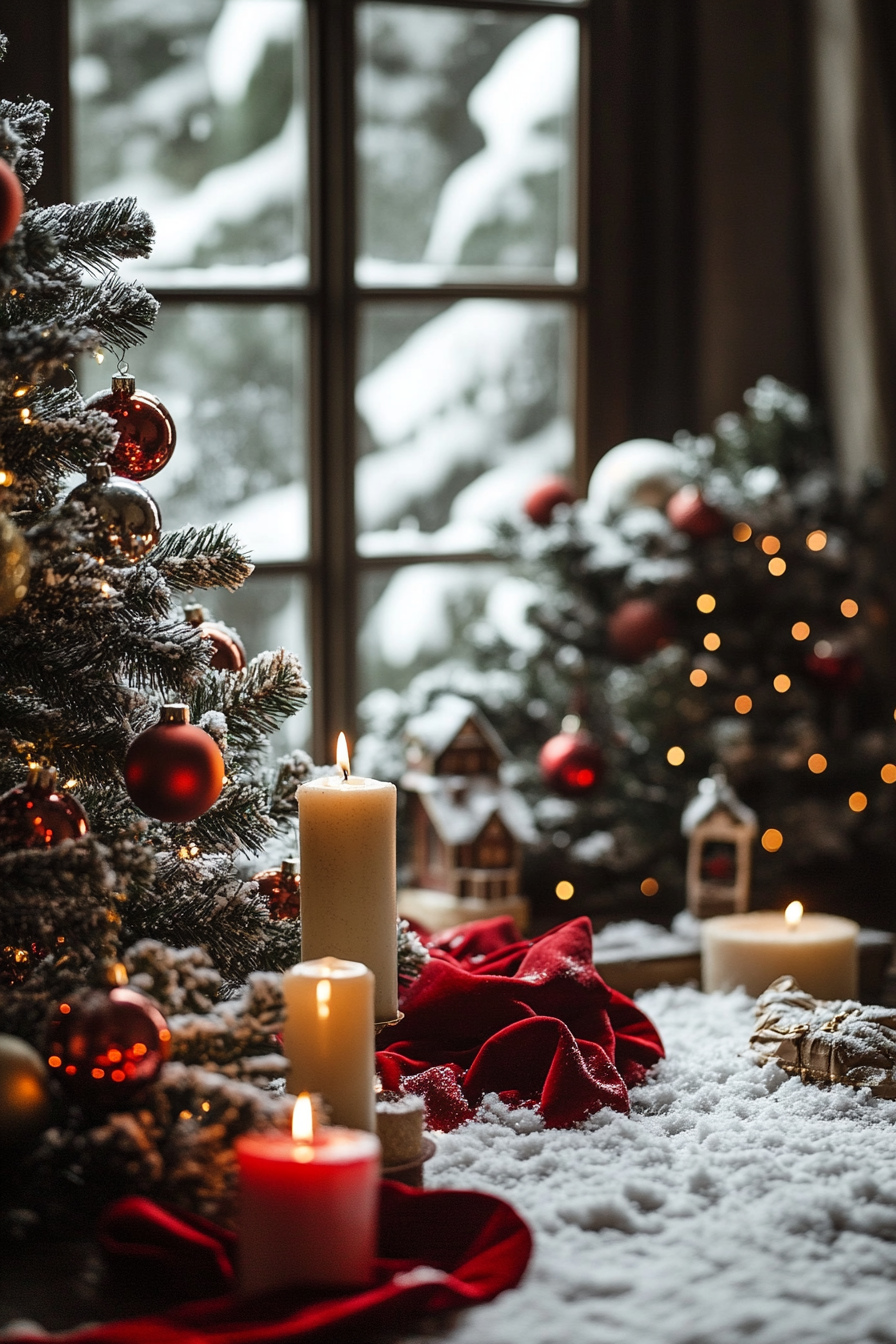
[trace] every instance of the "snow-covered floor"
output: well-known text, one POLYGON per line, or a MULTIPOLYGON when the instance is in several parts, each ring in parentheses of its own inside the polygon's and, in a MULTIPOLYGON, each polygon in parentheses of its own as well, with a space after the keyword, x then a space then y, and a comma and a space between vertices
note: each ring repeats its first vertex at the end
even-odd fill
POLYGON ((483 1118, 438 1140, 438 1152, 427 1166, 427 1184, 483 1189, 508 1198, 528 1220, 535 1234, 536 1251, 520 1288, 409 1341, 444 1337, 453 1344, 670 1344, 861 1344, 896 1340, 896 1103, 847 1089, 821 1090, 787 1077, 774 1063, 759 1069, 747 1056, 753 1002, 741 994, 705 996, 690 988, 663 987, 639 999, 662 1033, 668 1056, 647 1084, 633 1093, 631 1117, 604 1112, 577 1131, 545 1131, 536 1117, 495 1103, 483 1118))

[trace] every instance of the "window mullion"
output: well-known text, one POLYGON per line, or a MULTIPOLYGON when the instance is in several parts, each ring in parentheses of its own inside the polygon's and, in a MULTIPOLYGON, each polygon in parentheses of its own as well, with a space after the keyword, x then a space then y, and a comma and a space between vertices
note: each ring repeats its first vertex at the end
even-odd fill
POLYGON ((311 523, 313 576, 311 600, 314 679, 314 755, 320 761, 332 759, 336 735, 343 729, 353 734, 355 717, 356 572, 354 528, 354 226, 354 67, 353 6, 349 0, 309 0, 309 31, 311 57, 312 217, 312 254, 320 300, 312 315, 311 380, 311 523))

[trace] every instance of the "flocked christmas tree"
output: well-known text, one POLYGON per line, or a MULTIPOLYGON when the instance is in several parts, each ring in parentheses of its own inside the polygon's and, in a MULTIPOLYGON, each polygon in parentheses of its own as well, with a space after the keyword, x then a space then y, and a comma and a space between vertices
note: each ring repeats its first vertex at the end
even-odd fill
POLYGON ((886 593, 876 560, 882 505, 881 482, 869 479, 852 494, 842 489, 825 433, 805 398, 768 377, 747 393, 745 413, 723 416, 708 436, 677 435, 674 443, 638 439, 612 449, 593 472, 587 499, 573 503, 563 482, 546 482, 528 498, 528 518, 505 526, 500 543, 512 568, 537 586, 527 637, 514 648, 482 619, 469 630, 473 653, 419 675, 400 702, 371 696, 371 734, 363 746, 388 769, 405 720, 448 690, 476 699, 519 759, 517 781, 532 799, 541 832, 542 876, 573 879, 580 909, 671 912, 683 902, 686 847, 680 832, 682 810, 714 765, 724 767, 731 785, 758 814, 761 843, 755 861, 754 900, 772 900, 785 887, 854 869, 851 896, 871 867, 879 874, 891 866, 896 842, 896 744, 888 670, 886 593))
MULTIPOLYGON (((143 481, 165 467, 176 434, 163 407, 121 375, 110 394, 84 407, 74 375, 79 358, 139 344, 151 327, 158 305, 141 285, 117 278, 115 264, 150 252, 153 225, 132 199, 39 208, 26 200, 40 172, 47 105, 0 103, 0 558, 0 1033, 0 1147, 15 1157, 4 1177, 5 1223, 14 1230, 48 1217, 59 1227, 121 1190, 147 1190, 223 1217, 233 1188, 232 1135, 250 1126, 274 1123, 284 1108, 276 1093, 286 1065, 275 1039, 283 1014, 277 972, 300 958, 300 928, 295 906, 274 883, 249 881, 259 851, 282 831, 286 850, 295 831, 295 787, 315 769, 301 751, 270 766, 268 738, 306 699, 307 689, 297 657, 280 649, 245 662, 236 636, 206 621, 185 596, 198 590, 235 589, 252 573, 248 557, 223 526, 165 532, 143 481), (22 1043, 37 1047, 50 1065, 50 1089, 22 1043), (134 987, 152 994, 168 1021, 133 995, 134 987)), ((404 942, 404 970, 411 970, 421 950, 404 942)))

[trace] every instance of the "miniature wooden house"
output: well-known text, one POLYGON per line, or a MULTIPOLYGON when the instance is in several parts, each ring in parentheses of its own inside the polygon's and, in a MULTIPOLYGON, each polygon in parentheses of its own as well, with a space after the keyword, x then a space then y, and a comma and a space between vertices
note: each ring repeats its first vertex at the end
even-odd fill
POLYGON ((412 850, 413 886, 422 889, 449 893, 459 900, 477 899, 492 904, 518 895, 523 844, 537 838, 528 805, 519 793, 501 782, 499 768, 509 754, 495 731, 473 703, 456 696, 441 697, 429 712, 410 721, 407 727, 409 769, 400 782, 411 796, 413 845, 412 850))
POLYGON ((682 817, 682 832, 689 840, 686 883, 688 909, 698 918, 746 911, 749 905, 752 843, 757 833, 757 815, 739 800, 720 769, 713 769, 711 777, 700 781, 698 793, 686 807, 682 817))

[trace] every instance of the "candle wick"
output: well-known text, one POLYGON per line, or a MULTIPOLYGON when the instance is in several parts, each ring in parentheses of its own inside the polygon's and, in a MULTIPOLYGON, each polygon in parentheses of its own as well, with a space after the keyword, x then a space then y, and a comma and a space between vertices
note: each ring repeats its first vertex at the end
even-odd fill
POLYGON ((344 766, 342 767, 343 775, 343 782, 347 781, 349 777, 349 770, 344 766))

